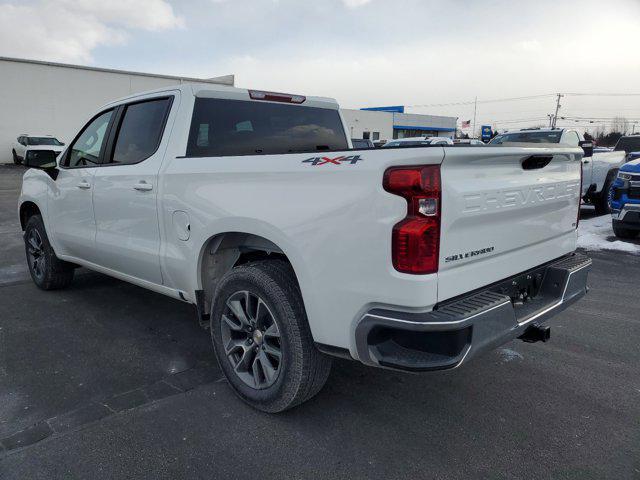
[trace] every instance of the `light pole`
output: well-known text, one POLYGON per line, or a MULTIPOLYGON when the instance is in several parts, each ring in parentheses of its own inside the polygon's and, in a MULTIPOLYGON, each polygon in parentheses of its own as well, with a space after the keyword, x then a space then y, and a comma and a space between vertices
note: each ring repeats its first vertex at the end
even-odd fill
POLYGON ((472 134, 471 138, 475 138, 476 128, 476 124, 477 106, 477 96, 475 97, 474 108, 474 114, 472 134))
POLYGON ((555 128, 556 127, 556 123, 559 110, 561 106, 560 103, 561 98, 565 95, 558 93, 557 96, 557 101, 555 113, 553 117, 551 128, 555 128))

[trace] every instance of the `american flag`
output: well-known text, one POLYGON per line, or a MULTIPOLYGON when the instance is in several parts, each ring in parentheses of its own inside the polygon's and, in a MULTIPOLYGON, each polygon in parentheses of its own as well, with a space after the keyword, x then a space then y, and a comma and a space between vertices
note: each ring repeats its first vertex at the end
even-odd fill
POLYGON ((468 121, 462 121, 462 128, 470 128, 471 126, 471 120, 466 120, 468 121))

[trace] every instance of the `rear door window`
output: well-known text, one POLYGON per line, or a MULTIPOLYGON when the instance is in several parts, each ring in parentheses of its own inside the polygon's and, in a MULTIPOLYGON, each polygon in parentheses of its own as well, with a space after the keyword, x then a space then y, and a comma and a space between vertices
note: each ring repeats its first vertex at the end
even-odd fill
POLYGON ((171 100, 167 98, 162 98, 126 105, 123 113, 115 143, 111 163, 120 164, 133 164, 138 163, 153 155, 159 146, 171 100))
POLYGON ((327 151, 348 149, 347 139, 337 110, 295 105, 250 101, 198 98, 195 103, 187 149, 187 156, 225 156, 327 151))

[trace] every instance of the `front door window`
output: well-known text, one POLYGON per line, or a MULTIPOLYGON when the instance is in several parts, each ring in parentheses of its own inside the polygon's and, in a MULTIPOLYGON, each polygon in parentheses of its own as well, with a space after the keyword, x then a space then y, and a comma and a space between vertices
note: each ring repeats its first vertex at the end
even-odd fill
POLYGON ((99 163, 100 152, 105 140, 108 126, 113 112, 110 110, 101 114, 90 122, 85 128, 82 133, 70 147, 70 153, 64 165, 70 167, 95 166, 99 163))

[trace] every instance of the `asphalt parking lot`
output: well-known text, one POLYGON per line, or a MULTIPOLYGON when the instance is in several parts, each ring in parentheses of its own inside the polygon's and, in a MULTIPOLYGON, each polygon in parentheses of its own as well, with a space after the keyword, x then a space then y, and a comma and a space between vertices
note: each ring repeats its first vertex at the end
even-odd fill
POLYGON ((213 355, 207 333, 198 328, 192 307, 100 274, 81 271, 70 289, 56 292, 41 292, 31 283, 25 266, 21 234, 15 210, 23 169, 0 164, 0 479, 104 478, 302 478, 567 479, 640 478, 640 316, 638 312, 640 256, 612 251, 589 252, 594 260, 589 295, 553 321, 551 342, 544 344, 511 343, 456 371, 423 375, 409 375, 368 368, 354 362, 337 360, 325 389, 313 400, 285 414, 269 415, 254 411, 236 399, 224 380, 213 355))

